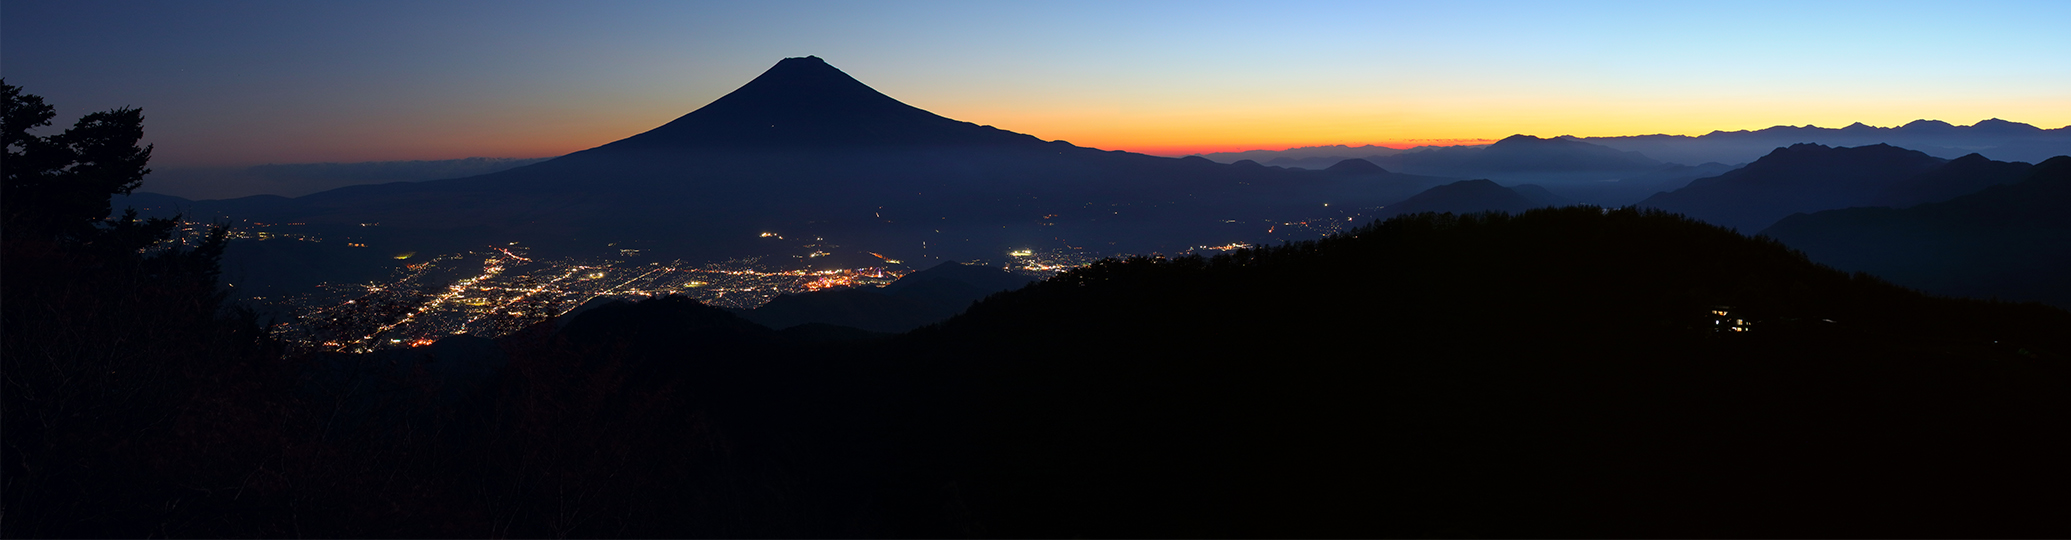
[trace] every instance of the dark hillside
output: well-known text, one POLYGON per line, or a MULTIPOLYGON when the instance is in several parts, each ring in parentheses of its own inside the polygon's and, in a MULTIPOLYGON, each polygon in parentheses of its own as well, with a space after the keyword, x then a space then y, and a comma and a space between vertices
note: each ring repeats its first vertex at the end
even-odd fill
POLYGON ((1784 247, 1667 214, 1577 207, 1507 216, 1415 215, 1322 241, 1206 259, 1111 261, 994 298, 911 342, 941 348, 933 358, 970 394, 981 465, 968 472, 966 490, 994 501, 982 515, 996 531, 1039 536, 1840 536, 2057 535, 2067 531, 2047 517, 2053 503, 2021 494, 2065 480, 2066 422, 2066 351, 2071 351, 2071 315, 2048 307, 1937 299, 1813 265, 1784 247))
MULTIPOLYGON (((647 423, 700 418, 689 444, 731 449, 679 462, 663 459, 678 448, 621 443, 635 463, 670 463, 659 474, 605 483, 637 511, 574 529, 577 533, 851 536, 1485 536, 2054 536, 2066 531, 2051 515, 2057 501, 2031 496, 2065 480, 2067 385, 2071 315, 2048 307, 1933 298, 1812 264, 1781 246, 1663 213, 1574 207, 1504 215, 1411 215, 1320 241, 1207 258, 1113 260, 989 298, 956 319, 891 340, 823 341, 747 351, 753 362, 710 355, 704 340, 641 339, 538 347, 535 358, 585 358, 585 365, 724 365, 691 378, 645 380, 639 388, 673 388, 647 423)), ((570 428, 629 422, 612 405, 570 428)), ((734 328, 715 313, 672 324, 734 328)), ((554 532, 543 517, 523 517, 518 531, 554 532)), ((613 471, 615 461, 582 458, 582 470, 613 471)), ((690 313, 710 309, 680 302, 646 308, 690 313)))

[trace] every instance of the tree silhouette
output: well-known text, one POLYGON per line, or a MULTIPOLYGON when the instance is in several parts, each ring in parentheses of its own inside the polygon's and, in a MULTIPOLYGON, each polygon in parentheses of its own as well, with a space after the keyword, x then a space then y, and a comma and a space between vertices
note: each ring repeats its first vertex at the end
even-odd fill
POLYGON ((256 477, 252 467, 273 450, 264 441, 279 433, 282 393, 277 383, 278 347, 261 331, 250 312, 234 309, 217 280, 226 231, 217 226, 198 247, 164 246, 178 218, 138 220, 134 209, 108 220, 111 196, 129 193, 141 184, 152 148, 141 141, 143 114, 133 107, 89 114, 63 133, 42 137, 29 132, 49 124, 56 110, 18 87, 0 83, 4 96, 4 228, 0 234, 5 302, 0 304, 0 419, 5 425, 1 536, 132 536, 152 534, 210 534, 187 526, 196 510, 233 497, 197 496, 256 477), (186 501, 187 509, 174 513, 174 501, 186 501))
POLYGON ((39 96, 23 94, 21 88, 0 82, 0 92, 4 92, 4 137, 6 158, 0 169, 4 169, 4 200, 5 230, 10 239, 42 238, 104 244, 111 249, 137 249, 166 238, 177 222, 177 218, 137 221, 134 212, 126 212, 123 218, 104 225, 110 212, 110 196, 130 193, 141 184, 152 149, 151 145, 137 146, 143 135, 141 109, 123 108, 84 115, 71 129, 46 137, 30 134, 32 129, 50 125, 56 111, 39 96))

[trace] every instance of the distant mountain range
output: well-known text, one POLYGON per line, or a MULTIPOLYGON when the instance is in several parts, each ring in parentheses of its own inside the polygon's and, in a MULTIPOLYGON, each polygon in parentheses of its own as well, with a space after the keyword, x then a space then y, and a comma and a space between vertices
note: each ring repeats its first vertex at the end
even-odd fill
MULTIPOLYGON (((1776 148, 1805 143, 1852 147, 1880 144, 1904 147, 1948 160, 1976 152, 1994 160, 2038 162, 2057 155, 2071 154, 2071 126, 2049 129, 1997 119, 1987 119, 1965 127, 1934 120, 1918 120, 1899 127, 1873 127, 1858 122, 1842 129, 1811 126, 1778 126, 1759 130, 1717 131, 1700 136, 1652 135, 1605 137, 1554 137, 1593 144, 1620 151, 1638 152, 1651 159, 1684 164, 1718 163, 1731 164, 1751 162, 1776 148)), ((1339 145, 1301 148, 1201 154, 1208 159, 1226 163, 1247 159, 1265 164, 1292 167, 1319 168, 1346 158, 1365 158, 1400 172, 1459 176, 1458 172, 1443 172, 1402 165, 1388 157, 1415 161, 1407 155, 1428 152, 1451 152, 1455 157, 1488 145, 1437 147, 1429 146, 1400 150, 1375 146, 1354 147, 1339 145)))
POLYGON ((1513 135, 1485 147, 1453 147, 1403 153, 1385 157, 1376 163, 1381 166, 1415 174, 1476 178, 1507 175, 1578 175, 1577 180, 1596 180, 1602 174, 1634 174, 1659 168, 1664 164, 1639 153, 1622 151, 1568 137, 1540 138, 1527 135, 1513 135))
POLYGON ((1538 184, 1576 201, 1607 206, 1620 206, 1636 202, 1656 192, 1678 188, 1690 180, 1731 170, 1732 166, 1712 162, 1694 166, 1660 162, 1637 152, 1624 151, 1570 137, 1541 138, 1518 134, 1489 145, 1426 147, 1378 153, 1357 158, 1339 157, 1351 151, 1385 147, 1310 147, 1278 152, 1266 151, 1235 152, 1206 155, 1221 160, 1234 159, 1232 163, 1322 170, 1348 159, 1360 159, 1394 172, 1449 178, 1489 179, 1505 185, 1538 184))
POLYGON ((1266 165, 1320 169, 1347 159, 1363 159, 1394 171, 1437 176, 1472 177, 1500 174, 1590 173, 1608 171, 1631 172, 1658 168, 1661 163, 1635 152, 1626 152, 1568 137, 1544 139, 1527 135, 1513 135, 1490 145, 1430 146, 1401 150, 1373 146, 1357 147, 1309 147, 1279 151, 1261 150, 1204 154, 1204 158, 1227 163, 1248 160, 1266 165))
POLYGON ((1242 160, 1251 160, 1263 163, 1278 159, 1297 160, 1306 160, 1310 159, 1327 160, 1332 163, 1346 159, 1393 155, 1399 153, 1429 148, 1421 146, 1409 149, 1399 149, 1381 146, 1365 145, 1355 147, 1344 145, 1318 146, 1294 148, 1283 150, 1256 150, 1199 154, 1203 158, 1222 163, 1232 163, 1242 160))
MULTIPOLYGON (((1655 194, 1636 206, 1666 210, 1749 234, 1759 231, 1805 252, 1816 261, 1849 271, 1865 271, 1930 293, 1969 297, 1990 297, 2071 306, 2071 241, 2071 158, 2063 155, 2040 164, 1992 161, 1976 153, 1946 161, 1920 152, 1881 144, 1851 148, 1801 144, 1778 149, 1749 165, 1691 181, 1684 187, 1655 194)), ((1574 200, 1546 187, 1529 184, 1505 186, 1489 180, 1468 180, 1435 187, 1382 209, 1382 217, 1429 212, 1451 213, 1508 212, 1572 204, 1574 200)))
POLYGON ((1656 135, 1581 138, 1588 142, 1622 150, 1641 152, 1656 159, 1682 163, 1743 163, 1767 154, 1771 149, 1802 143, 1814 143, 1832 146, 1859 146, 1886 144, 1920 151, 1932 156, 1950 159, 1976 152, 1994 160, 2038 162, 2057 155, 2071 154, 2071 126, 2049 129, 1998 119, 1988 119, 1969 126, 1957 126, 1937 120, 1917 120, 1899 127, 1883 128, 1856 123, 1842 128, 1822 128, 1814 126, 1778 126, 1760 130, 1716 131, 1702 136, 1656 135))

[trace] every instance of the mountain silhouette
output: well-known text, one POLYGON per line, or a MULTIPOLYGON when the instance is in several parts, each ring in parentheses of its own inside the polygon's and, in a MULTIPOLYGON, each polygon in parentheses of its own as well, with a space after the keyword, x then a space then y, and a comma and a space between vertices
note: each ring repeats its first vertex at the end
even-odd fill
MULTIPOLYGON (((1990 186, 1981 191, 1947 200, 1904 208, 1850 208, 1787 216, 1762 232, 1806 253, 1813 260, 1845 270, 1869 272, 1899 284, 1937 294, 2045 302, 2061 307, 2071 307, 2071 245, 2071 175, 2071 156, 2060 156, 2026 169, 2017 183, 1990 186)), ((2007 169, 2014 163, 1994 167, 1971 160, 1965 167, 2007 169)))
POLYGON ((1489 180, 1468 180, 1432 188, 1403 201, 1384 208, 1383 215, 1390 216, 1427 212, 1471 213, 1488 211, 1521 212, 1528 209, 1556 204, 1551 197, 1557 197, 1536 186, 1532 193, 1538 197, 1524 195, 1520 191, 1504 187, 1489 180))
POLYGON ((1861 147, 1830 147, 1814 144, 1799 144, 1777 149, 1749 165, 1714 177, 1697 179, 1679 190, 1659 193, 1640 202, 1639 206, 1659 208, 1747 233, 1760 230, 1789 214, 1874 204, 1892 185, 1940 166, 1945 161, 1920 152, 1881 144, 1861 147))
POLYGON ((613 152, 640 149, 677 150, 687 148, 767 149, 1007 144, 1031 142, 1034 138, 949 119, 906 104, 874 90, 816 56, 783 59, 759 77, 710 104, 655 129, 601 147, 594 152, 613 152))
POLYGON ((1325 172, 1336 174, 1386 174, 1386 170, 1365 159, 1345 159, 1325 169, 1325 172))
POLYGON ((1481 152, 1479 166, 1489 170, 1562 172, 1567 171, 1640 170, 1657 168, 1661 163, 1636 152, 1622 151, 1586 142, 1573 137, 1542 138, 1526 135, 1513 135, 1490 145, 1481 152))
MULTIPOLYGON (((1325 170, 1337 164, 1350 159, 1357 159, 1369 162, 1384 159, 1385 154, 1375 154, 1360 158, 1355 158, 1338 155, 1306 157, 1298 157, 1282 156, 1269 158, 1265 165, 1289 168, 1300 168, 1312 170, 1325 170)), ((1231 162, 1232 164, 1243 163, 1257 163, 1257 161, 1246 159, 1231 162)))
POLYGON ((1488 146, 1461 146, 1408 151, 1392 155, 1367 158, 1380 166, 1403 173, 1462 178, 1485 178, 1518 183, 1529 182, 1547 185, 1590 182, 1625 177, 1661 168, 1664 164, 1639 153, 1623 151, 1590 143, 1571 137, 1541 138, 1522 134, 1510 136, 1488 146))
MULTIPOLYGON (((538 164, 468 178, 348 187, 286 200, 202 201, 189 210, 194 214, 307 224, 312 233, 345 236, 384 252, 446 253, 518 242, 543 254, 590 254, 607 247, 641 249, 644 256, 708 260, 742 257, 791 257, 805 244, 772 238, 825 238, 821 247, 837 256, 813 261, 874 260, 866 250, 912 261, 990 259, 1012 248, 1093 246, 1111 253, 1167 251, 1253 239, 1270 229, 1245 222, 1302 217, 1327 203, 1347 208, 1369 208, 1391 203, 1446 180, 1371 169, 1349 173, 1222 165, 1201 158, 1177 159, 1086 148, 942 117, 883 95, 816 57, 786 59, 730 94, 653 130, 538 164)), ((283 261, 244 260, 255 277, 283 261)))
POLYGON ((1940 167, 1893 184, 1876 200, 1875 205, 1902 208, 1924 203, 1941 201, 1976 192, 1991 186, 2016 182, 2024 176, 2033 165, 2021 162, 2003 162, 1990 160, 1977 153, 1972 153, 1948 162, 1940 167))

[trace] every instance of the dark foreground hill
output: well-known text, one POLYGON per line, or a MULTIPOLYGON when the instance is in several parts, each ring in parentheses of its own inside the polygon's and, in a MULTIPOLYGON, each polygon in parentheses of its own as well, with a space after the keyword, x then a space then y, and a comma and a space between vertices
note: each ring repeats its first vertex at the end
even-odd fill
POLYGON ((964 389, 976 403, 967 413, 982 456, 961 481, 962 492, 998 501, 984 516, 994 528, 1041 536, 1785 536, 2059 534, 2043 502, 2020 494, 2041 478, 2064 479, 2068 438, 2045 427, 2062 421, 2071 317, 2049 308, 1934 299, 1818 267, 1779 246, 1662 214, 1584 208, 1533 211, 1517 217, 1413 217, 1319 242, 1203 260, 1113 262, 983 302, 966 315, 908 339, 917 350, 935 346, 944 385, 964 389), (1015 350, 1006 343, 1069 343, 1015 350))
POLYGON ((454 356, 393 359, 392 374, 343 385, 392 405, 341 410, 309 393, 310 413, 235 444, 276 449, 239 466, 151 468, 117 486, 54 486, 68 493, 124 493, 114 503, 9 515, 8 527, 46 537, 92 522, 95 535, 314 536, 937 537, 1358 537, 2065 536, 2071 529, 2060 519, 2071 436, 2071 313, 2047 307, 1935 298, 1815 265, 1780 245, 1660 212, 1572 207, 1504 215, 1410 215, 1317 241, 1202 258, 1110 260, 985 300, 949 321, 892 338, 773 331, 679 297, 596 307, 556 330, 552 324, 500 340, 493 376, 467 383, 466 398, 442 407, 428 365, 467 360, 469 347, 447 347, 454 356))
MULTIPOLYGON (((1840 268, 1873 273, 1898 283, 1941 294, 2043 302, 2071 308, 2071 161, 2071 157, 2059 156, 2032 167, 1966 158, 1950 162, 1950 169, 1962 164, 1991 171, 2018 170, 2017 183, 1995 186, 1950 200, 1904 208, 1854 208, 1790 215, 1762 232, 1806 252, 1813 260, 1840 268)), ((1968 178, 1993 178, 1986 175, 1975 175, 1968 178)))

